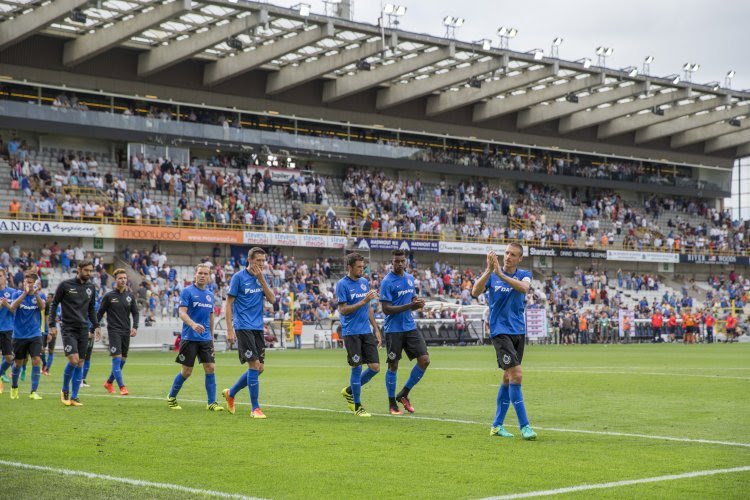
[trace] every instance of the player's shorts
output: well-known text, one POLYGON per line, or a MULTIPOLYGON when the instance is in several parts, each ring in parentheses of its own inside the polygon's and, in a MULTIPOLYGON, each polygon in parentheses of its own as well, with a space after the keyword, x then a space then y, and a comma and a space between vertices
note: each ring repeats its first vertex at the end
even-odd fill
POLYGON ((344 345, 347 352, 347 361, 350 366, 358 366, 364 364, 379 363, 378 346, 376 336, 371 332, 370 334, 360 334, 343 336, 344 345))
POLYGON ((495 349, 498 363, 498 367, 504 370, 520 365, 523 357, 525 341, 525 335, 515 335, 501 334, 490 338, 495 349))
POLYGON ((15 355, 15 359, 19 360, 23 360, 29 357, 38 357, 41 355, 42 347, 42 336, 23 339, 13 339, 13 350, 15 355))
POLYGON ((194 367, 196 357, 198 358, 200 363, 202 364, 215 362, 214 351, 214 346, 212 341, 198 341, 182 340, 180 343, 179 352, 175 361, 183 366, 194 367))
POLYGON ((238 350, 240 363, 244 364, 250 361, 260 360, 264 364, 265 348, 264 332, 261 330, 242 330, 236 330, 238 350))
POLYGON ((88 362, 90 360, 93 352, 94 343, 95 341, 92 333, 92 335, 87 340, 87 341, 86 351, 84 359, 88 362))
POLYGON ((89 338, 87 326, 79 327, 69 327, 63 326, 61 332, 65 355, 68 356, 72 354, 85 354, 87 350, 89 338))
POLYGON ((385 337, 387 350, 387 358, 389 362, 401 360, 402 351, 406 352, 407 356, 411 360, 428 354, 427 346, 422 334, 417 329, 405 332, 398 332, 384 333, 385 337))
POLYGON ((108 330, 109 346, 110 356, 118 356, 127 357, 129 350, 129 346, 131 337, 129 332, 117 332, 108 330))
POLYGON ((3 356, 13 355, 12 331, 2 331, 0 334, 0 350, 3 356))

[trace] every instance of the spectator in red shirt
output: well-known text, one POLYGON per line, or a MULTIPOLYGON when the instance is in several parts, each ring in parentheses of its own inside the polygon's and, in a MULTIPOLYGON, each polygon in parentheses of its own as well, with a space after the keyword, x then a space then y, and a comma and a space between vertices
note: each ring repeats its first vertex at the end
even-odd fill
POLYGON ((677 323, 677 319, 675 314, 672 311, 668 320, 667 325, 668 329, 669 337, 670 342, 674 342, 676 338, 677 323))
POLYGON ((713 343, 713 331, 716 319, 709 310, 704 317, 704 319, 706 330, 706 341, 709 343, 713 343))
POLYGON ((731 341, 735 339, 737 335, 736 336, 737 319, 731 312, 726 320, 727 341, 731 341))
POLYGON ((651 324, 652 330, 653 342, 658 342, 661 338, 663 323, 663 317, 660 311, 657 308, 651 318, 651 324))

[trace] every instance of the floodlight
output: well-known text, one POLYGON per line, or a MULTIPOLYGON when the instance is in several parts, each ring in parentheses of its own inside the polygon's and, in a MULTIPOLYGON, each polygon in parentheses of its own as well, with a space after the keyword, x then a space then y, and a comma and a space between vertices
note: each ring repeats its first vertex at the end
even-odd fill
POLYGON ((560 46, 563 41, 563 38, 559 37, 557 37, 553 39, 553 42, 552 42, 554 46, 560 46))

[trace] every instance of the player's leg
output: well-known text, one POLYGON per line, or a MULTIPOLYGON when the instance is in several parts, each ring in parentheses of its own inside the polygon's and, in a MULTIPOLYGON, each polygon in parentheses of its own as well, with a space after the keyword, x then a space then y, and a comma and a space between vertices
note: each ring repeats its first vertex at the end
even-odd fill
POLYGON ((32 340, 29 345, 29 349, 28 353, 32 361, 30 399, 35 400, 43 399, 38 394, 38 388, 41 376, 42 355, 43 341, 41 336, 33 339, 32 340))
POLYGON ((168 405, 170 409, 177 410, 182 409, 177 402, 176 397, 186 380, 191 376, 198 351, 197 342, 182 340, 180 344, 178 355, 175 361, 181 365, 181 370, 174 378, 172 386, 168 395, 168 405))
POLYGON ((93 353, 94 341, 93 335, 92 337, 88 339, 85 358, 84 358, 82 378, 82 387, 90 387, 86 380, 90 369, 92 353, 93 353))
POLYGON ((417 362, 413 367, 407 380, 404 386, 395 399, 401 402, 405 409, 411 413, 415 413, 408 396, 411 390, 422 378, 430 363, 430 360, 426 344, 422 335, 416 329, 405 334, 404 350, 411 361, 416 358, 417 362))
POLYGON ((49 375, 51 370, 54 359, 54 351, 56 343, 56 336, 48 335, 47 352, 47 362, 45 371, 44 375, 49 375))
MULTIPOLYGON (((491 427, 490 436, 513 437, 513 435, 505 430, 504 425, 504 420, 510 405, 510 391, 509 389, 510 379, 508 371, 504 370, 500 386, 498 390, 496 403, 497 403, 495 415, 491 427)), ((507 352, 509 348, 510 340, 507 335, 498 335, 490 339, 496 352, 498 367, 502 369, 505 367, 504 356, 508 356, 507 352)))
POLYGON ((207 395, 207 410, 212 411, 221 411, 225 410, 216 401, 215 358, 214 357, 213 344, 210 340, 205 342, 199 342, 198 351, 198 358, 203 367, 205 375, 204 382, 207 395))
POLYGON ((25 381, 27 369, 28 359, 30 358, 26 357, 23 362, 21 369, 20 379, 22 382, 25 381))
POLYGON ((78 343, 75 335, 73 331, 64 328, 61 332, 65 355, 68 361, 63 372, 63 378, 61 390, 61 402, 66 406, 71 406, 70 393, 72 379, 79 362, 78 343))
POLYGON ((6 376, 6 372, 13 364, 12 331, 4 331, 0 333, 0 350, 2 354, 2 361, 0 364, 0 395, 3 390, 3 382, 9 382, 6 376))
POLYGON ((77 332, 78 351, 79 353, 77 365, 73 372, 71 380, 71 404, 74 406, 80 406, 79 393, 83 378, 83 371, 85 360, 85 355, 88 348, 89 340, 89 333, 87 328, 85 328, 81 331, 77 332))
POLYGON ((48 343, 48 334, 43 334, 42 339, 42 348, 40 353, 41 363, 41 374, 46 374, 47 361, 46 358, 46 350, 48 343))
POLYGON ((400 415, 404 413, 398 407, 396 398, 397 376, 397 372, 402 350, 402 342, 403 334, 398 332, 385 333, 387 360, 387 368, 385 376, 385 382, 388 400, 389 400, 389 413, 395 415, 400 415))
POLYGON ((368 383, 373 377, 379 373, 380 366, 379 363, 378 349, 376 337, 372 334, 362 335, 362 342, 363 362, 368 365, 367 369, 362 373, 360 381, 362 386, 368 383))
POLYGON ((525 335, 515 335, 510 336, 512 341, 509 352, 511 359, 507 369, 509 380, 509 394, 511 403, 514 407, 518 420, 521 431, 522 437, 527 440, 534 440, 537 436, 529 424, 522 393, 522 371, 521 364, 523 356, 525 339, 525 335))
POLYGON ((341 393, 347 403, 349 409, 359 416, 370 416, 361 405, 361 383, 363 356, 362 347, 362 335, 348 335, 343 337, 345 346, 347 353, 347 362, 351 368, 350 375, 350 385, 342 389, 341 393))
MULTIPOLYGON (((19 399, 18 390, 18 386, 20 375, 22 365, 25 358, 15 358, 11 371, 11 382, 10 399, 19 399)), ((16 352, 18 352, 21 354, 16 348, 16 352)))

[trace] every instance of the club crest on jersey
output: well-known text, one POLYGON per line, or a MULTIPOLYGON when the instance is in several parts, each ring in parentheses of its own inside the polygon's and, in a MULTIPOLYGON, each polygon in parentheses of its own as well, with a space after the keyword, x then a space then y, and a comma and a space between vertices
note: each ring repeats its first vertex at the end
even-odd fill
POLYGON ((213 298, 212 296, 208 295, 206 297, 206 301, 208 302, 212 302, 213 298))
POLYGON ((179 357, 180 361, 184 361, 185 360, 185 356, 184 354, 180 354, 179 357))
POLYGON ((506 354, 504 354, 503 357, 503 363, 507 365, 508 364, 510 364, 511 360, 510 356, 506 354))
POLYGON ((246 350, 245 353, 245 357, 247 358, 251 358, 252 356, 252 351, 250 350, 246 350))
POLYGON ((408 284, 410 287, 413 286, 414 286, 414 282, 411 280, 407 280, 408 284))
POLYGON ((361 284, 360 286, 361 290, 365 291, 367 287, 366 286, 365 284, 361 284))
POLYGON ((86 292, 89 297, 92 295, 92 292, 90 288, 88 288, 87 287, 86 292))
POLYGON ((110 348, 111 353, 115 353, 117 350, 118 349, 114 346, 110 348))
POLYGON ((396 354, 395 352, 391 352, 389 353, 388 354, 388 359, 393 360, 396 358, 396 354))
POLYGON ((358 363, 360 360, 360 356, 358 354, 354 354, 356 355, 352 356, 352 360, 354 363, 358 363))
POLYGON ((64 352, 71 352, 72 350, 72 345, 67 345, 64 350, 66 351, 64 352))
POLYGON ((130 304, 132 301, 132 297, 128 296, 126 297, 126 301, 130 304))

